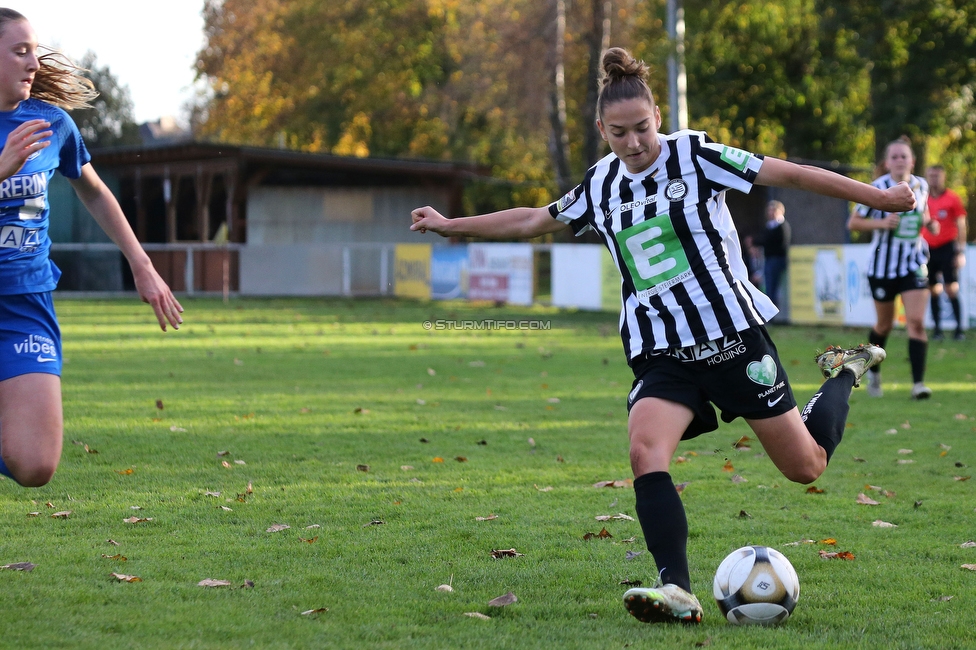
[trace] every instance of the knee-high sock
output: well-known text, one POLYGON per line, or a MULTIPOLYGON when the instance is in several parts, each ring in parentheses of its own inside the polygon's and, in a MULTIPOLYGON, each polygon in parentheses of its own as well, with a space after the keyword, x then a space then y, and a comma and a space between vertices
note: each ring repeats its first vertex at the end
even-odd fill
POLYGON ((827 380, 804 407, 801 413, 801 417, 814 440, 826 451, 828 463, 842 437, 845 429, 849 406, 848 402, 855 379, 853 372, 844 371, 834 378, 827 380))
POLYGON ((672 583, 690 592, 691 588, 687 557, 688 525, 682 501, 675 488, 669 473, 661 471, 645 474, 635 479, 634 484, 636 500, 636 510, 648 549, 654 558, 661 575, 661 579, 665 584, 672 583))
MULTIPOLYGON (((878 333, 872 328, 869 333, 868 339, 870 344, 876 345, 886 350, 887 337, 886 335, 882 335, 878 333)), ((869 372, 879 372, 881 363, 879 363, 872 368, 869 372)))
POLYGON ((949 298, 950 302, 957 325, 956 329, 961 330, 963 329, 961 317, 961 311, 960 302, 958 296, 949 298))
POLYGON ((914 383, 923 382, 926 362, 927 341, 909 338, 908 343, 908 349, 913 381, 914 383))
POLYGON ((934 325, 934 329, 937 331, 941 330, 941 295, 934 294, 933 292, 930 298, 930 303, 934 325))

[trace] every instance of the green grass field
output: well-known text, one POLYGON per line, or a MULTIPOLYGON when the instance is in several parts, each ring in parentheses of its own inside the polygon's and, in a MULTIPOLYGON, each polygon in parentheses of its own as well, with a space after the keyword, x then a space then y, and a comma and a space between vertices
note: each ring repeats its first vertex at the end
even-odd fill
MULTIPOLYGON (((33 571, 0 570, 0 647, 347 648, 971 648, 976 646, 976 573, 960 566, 976 563, 976 548, 960 547, 976 537, 976 480, 958 480, 976 473, 976 342, 948 342, 931 345, 927 383, 936 393, 930 402, 912 403, 904 332, 893 334, 884 371, 886 396, 879 400, 855 390, 847 435, 814 493, 782 478, 758 447, 737 451, 733 443, 750 432, 741 420, 683 445, 672 471, 689 515, 692 580, 705 608, 704 624, 694 627, 641 625, 621 607, 622 580, 654 581, 655 570, 636 521, 597 522, 597 515, 634 514, 632 488, 594 488, 596 482, 629 478, 625 400, 632 378, 622 356, 614 314, 387 301, 187 301, 182 331, 160 334, 147 307, 132 301, 59 301, 64 341, 65 452, 51 484, 33 491, 0 481, 0 564, 33 562, 33 571), (780 628, 741 628, 725 624, 711 596, 712 573, 728 552, 747 543, 773 546, 788 556, 801 578, 801 598, 792 618, 780 628), (538 319, 552 326, 544 331, 427 331, 423 320, 538 319), (488 601, 511 590, 519 601, 502 609, 487 606, 488 601), (491 550, 513 548, 524 556, 493 560, 491 550), (820 558, 820 551, 854 553, 854 561, 820 558), (229 581, 223 588, 197 586, 207 578, 229 581), (613 538, 583 540, 605 526, 613 538), (130 584, 111 577, 112 572, 142 578, 130 584), (880 505, 857 504, 862 492, 880 505), (877 519, 898 527, 873 527, 877 519)), ((778 327, 772 330, 799 402, 804 403, 820 384, 812 356, 826 344, 860 342, 863 330, 778 327)))

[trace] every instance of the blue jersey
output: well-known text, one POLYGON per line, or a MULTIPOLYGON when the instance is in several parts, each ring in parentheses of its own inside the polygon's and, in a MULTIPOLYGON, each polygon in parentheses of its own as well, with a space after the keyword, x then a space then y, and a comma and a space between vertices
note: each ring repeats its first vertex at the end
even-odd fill
POLYGON ((0 182, 0 295, 8 295, 54 291, 61 272, 49 258, 50 240, 48 235, 50 206, 48 198, 48 185, 56 170, 69 179, 79 179, 83 166, 91 160, 79 131, 73 121, 64 110, 36 99, 29 99, 21 102, 15 110, 7 112, 0 111, 0 142, 5 142, 10 132, 26 121, 39 118, 50 122, 53 133, 48 147, 33 154, 18 173, 0 182))

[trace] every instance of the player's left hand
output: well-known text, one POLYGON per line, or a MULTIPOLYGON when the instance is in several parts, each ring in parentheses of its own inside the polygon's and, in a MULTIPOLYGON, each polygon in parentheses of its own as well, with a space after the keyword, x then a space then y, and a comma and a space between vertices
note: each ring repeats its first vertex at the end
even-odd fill
POLYGON ((905 212, 915 209, 916 205, 916 198, 914 193, 906 181, 902 181, 884 191, 884 200, 882 205, 878 207, 887 212, 905 212))
POLYGON ((162 330, 166 331, 167 323, 178 330, 183 321, 181 314, 184 310, 166 283, 159 275, 151 264, 138 270, 133 269, 133 273, 136 289, 142 301, 150 305, 153 309, 162 330))

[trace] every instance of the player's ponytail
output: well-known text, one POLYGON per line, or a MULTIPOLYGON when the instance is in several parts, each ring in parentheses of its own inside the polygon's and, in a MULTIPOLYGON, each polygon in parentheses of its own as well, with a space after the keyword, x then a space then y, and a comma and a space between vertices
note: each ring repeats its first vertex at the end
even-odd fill
MULTIPOLYGON (((38 56, 39 68, 35 74, 30 97, 56 105, 66 110, 90 108, 92 101, 99 95, 91 81, 82 75, 88 71, 79 67, 61 53, 42 46, 40 49, 46 51, 38 56)), ((8 24, 19 21, 27 22, 27 18, 18 12, 8 8, 0 8, 0 35, 8 24)))
POLYGON ((597 104, 598 115, 602 116, 603 110, 606 105, 629 99, 646 99, 652 106, 654 102, 653 96, 646 80, 649 68, 643 61, 637 61, 626 49, 615 47, 607 50, 604 54, 602 60, 603 75, 600 81, 600 89, 597 104))

